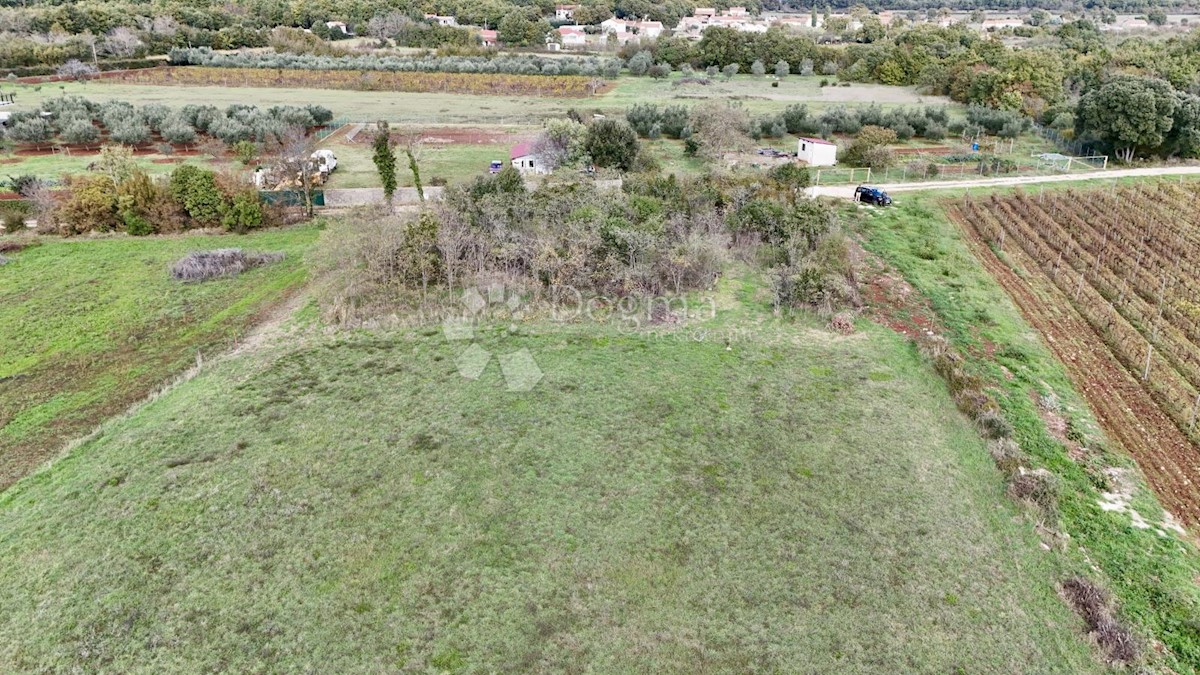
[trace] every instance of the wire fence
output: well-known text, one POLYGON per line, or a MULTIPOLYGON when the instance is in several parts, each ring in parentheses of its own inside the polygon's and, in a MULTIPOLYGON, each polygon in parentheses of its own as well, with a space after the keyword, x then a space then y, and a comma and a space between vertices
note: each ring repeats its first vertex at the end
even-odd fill
POLYGON ((1087 157, 1104 156, 1099 149, 1080 140, 1068 137, 1058 130, 1034 124, 1032 129, 1038 134, 1054 143, 1056 147, 1068 154, 1079 157, 1087 157))
POLYGON ((1093 173, 1104 167, 1108 157, 1102 156, 1091 157, 1065 157, 1061 160, 1039 160, 1028 163, 1017 163, 1005 159, 985 156, 976 161, 956 164, 942 164, 918 161, 899 166, 876 169, 861 167, 827 167, 816 169, 813 177, 815 185, 859 184, 872 182, 881 184, 950 181, 986 177, 1055 175, 1093 173))
POLYGON ((322 141, 350 122, 349 118, 344 117, 333 120, 328 124, 314 132, 314 136, 318 141, 322 141))

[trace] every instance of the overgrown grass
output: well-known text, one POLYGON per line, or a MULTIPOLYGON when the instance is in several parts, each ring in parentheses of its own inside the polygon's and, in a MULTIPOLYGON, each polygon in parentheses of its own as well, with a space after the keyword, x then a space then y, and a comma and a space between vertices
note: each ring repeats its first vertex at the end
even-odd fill
MULTIPOLYGON (((419 166, 423 183, 428 186, 441 179, 451 184, 468 181, 477 176, 489 175, 489 165, 492 160, 499 160, 508 165, 512 143, 452 144, 437 144, 429 143, 420 148, 419 166)), ((368 143, 346 144, 333 142, 325 145, 336 153, 339 165, 327 184, 328 188, 351 188, 380 187, 381 183, 372 158, 372 148, 368 143)), ((398 186, 411 188, 413 180, 401 148, 399 152, 403 160, 398 167, 397 176, 398 186)), ((529 134, 531 138, 539 132, 539 128, 529 128, 529 134)))
POLYGON ((237 356, 209 368, 0 497, 0 670, 187 670, 466 671, 742 672, 752 670, 987 672, 1092 671, 1100 669, 1055 584, 1062 576, 1010 502, 983 442, 912 347, 878 326, 845 338, 801 324, 774 322, 757 305, 752 279, 725 280, 718 292, 722 315, 751 316, 726 342, 719 333, 622 334, 605 325, 483 327, 473 342, 495 356, 530 349, 545 377, 528 393, 507 392, 494 356, 478 381, 463 379, 454 364, 469 344, 447 341, 437 329, 395 333, 359 332, 237 356))
POLYGON ((318 233, 314 225, 276 231, 266 231, 242 237, 212 235, 88 240, 43 239, 44 243, 10 255, 11 262, 0 269, 0 335, 5 335, 0 361, 0 483, 5 486, 53 454, 60 445, 130 405, 194 361, 197 353, 214 354, 223 349, 265 310, 306 278, 301 258, 318 233), (228 247, 233 245, 288 253, 284 261, 231 278, 200 284, 186 284, 170 279, 171 264, 192 250, 228 247))
MULTIPOLYGON (((1132 461, 1119 451, 1107 450, 1095 422, 1063 370, 1005 293, 970 253, 957 227, 947 220, 935 195, 907 192, 895 207, 861 216, 866 245, 902 272, 908 281, 930 300, 956 346, 975 357, 969 365, 990 384, 1006 418, 1014 425, 1014 439, 1035 464, 1057 475, 1058 524, 1071 537, 1063 558, 1083 575, 1090 575, 1095 566, 1116 598, 1120 616, 1130 621, 1143 636, 1162 641, 1170 650, 1160 655, 1152 651, 1147 656, 1179 671, 1195 671, 1200 665, 1200 592, 1195 581, 1200 573, 1200 559, 1191 543, 1147 529, 1133 528, 1128 514, 1103 511, 1098 504, 1100 490, 1107 487, 1103 469, 1110 466, 1133 467, 1132 461), (1059 401, 1060 412, 1092 452, 1077 462, 1047 430, 1036 403, 1039 396, 1050 396, 1059 401)), ((1153 524, 1161 521, 1162 509, 1140 476, 1133 504, 1153 524)))
MULTIPOLYGON (((98 155, 94 154, 22 156, 7 156, 0 153, 0 160, 16 159, 21 161, 0 163, 0 176, 6 177, 12 175, 33 175, 45 179, 57 179, 64 175, 72 175, 85 173, 88 166, 97 160, 98 155)), ((135 156, 135 162, 139 168, 151 175, 166 175, 182 164, 192 164, 211 169, 216 169, 229 164, 223 161, 215 162, 205 155, 174 156, 182 161, 176 162, 154 161, 169 159, 166 155, 153 154, 135 156)))

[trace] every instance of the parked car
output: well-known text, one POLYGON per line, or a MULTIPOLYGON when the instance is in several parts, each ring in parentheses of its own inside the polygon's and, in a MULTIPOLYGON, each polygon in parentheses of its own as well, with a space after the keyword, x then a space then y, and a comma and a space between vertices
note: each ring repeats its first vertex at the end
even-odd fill
POLYGON ((503 165, 502 161, 498 160, 494 160, 490 162, 489 172, 493 174, 499 173, 502 169, 503 165))
POLYGON ((856 189, 854 195, 854 201, 879 206, 888 206, 893 203, 891 198, 886 192, 875 187, 859 185, 856 189))

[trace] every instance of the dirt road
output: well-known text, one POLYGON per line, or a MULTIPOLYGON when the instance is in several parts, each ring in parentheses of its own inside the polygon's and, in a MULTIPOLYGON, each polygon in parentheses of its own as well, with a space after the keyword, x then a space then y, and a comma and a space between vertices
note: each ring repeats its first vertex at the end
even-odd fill
MULTIPOLYGON (((1134 177, 1200 175, 1200 166, 1178 166, 1174 167, 1158 167, 1135 169, 1121 169, 1098 171, 1090 173, 1020 177, 998 177, 967 180, 914 182, 907 183, 877 184, 876 186, 890 193, 919 190, 942 190, 999 187, 1134 177)), ((841 185, 818 186, 807 189, 810 196, 825 196, 852 199, 856 185, 841 185)))

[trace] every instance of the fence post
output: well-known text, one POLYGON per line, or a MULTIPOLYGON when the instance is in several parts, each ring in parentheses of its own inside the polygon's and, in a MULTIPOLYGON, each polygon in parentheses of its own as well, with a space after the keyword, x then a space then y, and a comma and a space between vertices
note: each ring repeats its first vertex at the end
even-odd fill
POLYGON ((1142 380, 1147 382, 1151 364, 1151 358, 1153 350, 1153 344, 1148 342, 1148 348, 1146 356, 1145 363, 1142 376, 1142 380))

